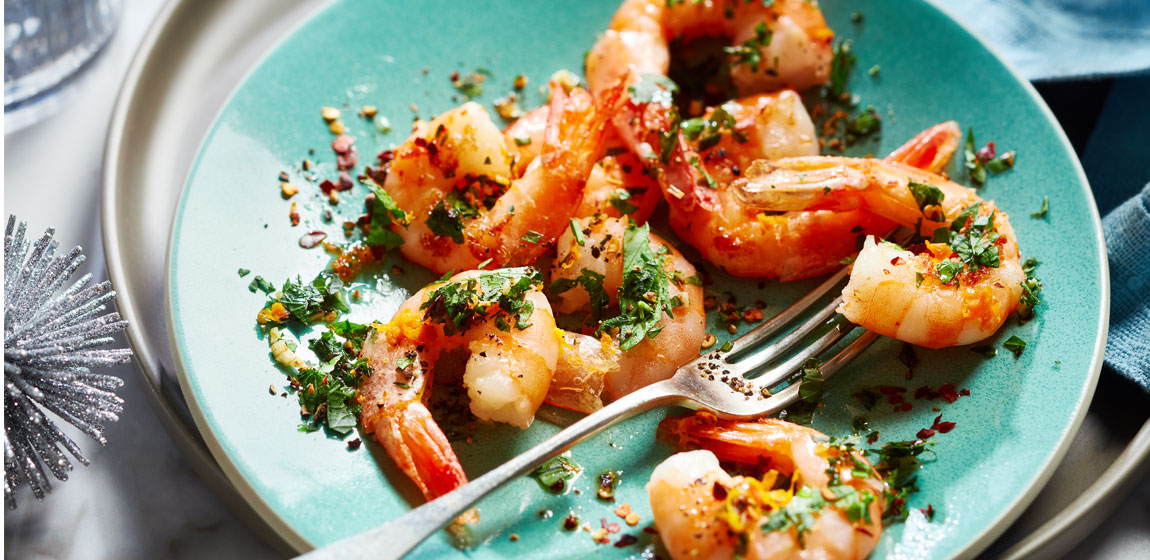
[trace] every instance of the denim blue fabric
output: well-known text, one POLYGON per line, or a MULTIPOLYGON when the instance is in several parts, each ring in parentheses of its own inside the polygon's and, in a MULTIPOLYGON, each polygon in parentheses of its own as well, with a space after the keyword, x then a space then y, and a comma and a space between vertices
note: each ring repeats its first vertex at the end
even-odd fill
POLYGON ((933 0, 988 40, 1030 80, 1070 79, 1122 75, 1150 70, 1150 0, 933 0))
POLYGON ((1111 280, 1111 306, 1110 329, 1105 358, 1106 364, 1150 391, 1150 183, 1138 194, 1107 215, 1103 221, 1104 234, 1106 238, 1111 280))

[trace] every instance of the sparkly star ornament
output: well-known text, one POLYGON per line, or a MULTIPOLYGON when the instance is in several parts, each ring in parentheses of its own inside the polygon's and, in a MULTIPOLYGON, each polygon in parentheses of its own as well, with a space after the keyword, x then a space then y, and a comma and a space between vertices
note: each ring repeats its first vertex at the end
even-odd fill
POLYGON ((9 216, 4 239, 4 388, 4 483, 6 508, 16 509, 15 490, 26 482, 38 500, 52 490, 44 466, 59 480, 66 481, 72 465, 64 450, 84 465, 90 464, 79 448, 46 412, 71 424, 104 445, 103 423, 118 420, 123 401, 114 391, 124 383, 118 376, 95 373, 90 369, 131 361, 131 350, 98 348, 114 341, 111 336, 128 325, 116 312, 104 314, 106 304, 116 297, 108 281, 85 288, 93 276, 88 273, 61 291, 85 258, 79 246, 62 255, 55 254, 58 243, 51 228, 30 247, 25 224, 9 216))

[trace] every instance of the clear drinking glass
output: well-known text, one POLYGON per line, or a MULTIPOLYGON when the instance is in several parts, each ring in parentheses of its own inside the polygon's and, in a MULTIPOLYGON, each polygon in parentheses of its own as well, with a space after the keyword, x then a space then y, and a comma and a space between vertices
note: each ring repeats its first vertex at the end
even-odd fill
POLYGON ((10 131, 32 124, 58 108, 68 86, 109 40, 118 22, 121 0, 4 0, 4 90, 5 130, 10 131))

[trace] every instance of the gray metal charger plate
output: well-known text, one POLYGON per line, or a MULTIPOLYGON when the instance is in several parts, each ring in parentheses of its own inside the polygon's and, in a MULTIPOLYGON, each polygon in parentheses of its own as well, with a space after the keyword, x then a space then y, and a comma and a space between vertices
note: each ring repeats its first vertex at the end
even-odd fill
MULTIPOLYGON (((119 310, 130 323, 128 333, 149 400, 162 424, 200 476, 240 518, 274 546, 286 552, 290 548, 259 517, 225 477, 198 434, 175 377, 164 318, 163 283, 171 218, 194 153, 215 114, 244 75, 282 36, 324 4, 327 0, 295 0, 277 3, 174 0, 164 7, 144 40, 128 72, 111 120, 104 162, 102 218, 109 277, 120 295, 119 310)), ((1143 417, 1141 430, 1108 414, 1110 399, 1143 399, 1121 409, 1148 410, 1145 396, 1123 391, 1104 379, 1071 448, 1039 497, 985 555, 1012 558, 1060 556, 1080 541, 1112 511, 1124 491, 1137 480, 1150 455, 1150 423, 1143 417)))

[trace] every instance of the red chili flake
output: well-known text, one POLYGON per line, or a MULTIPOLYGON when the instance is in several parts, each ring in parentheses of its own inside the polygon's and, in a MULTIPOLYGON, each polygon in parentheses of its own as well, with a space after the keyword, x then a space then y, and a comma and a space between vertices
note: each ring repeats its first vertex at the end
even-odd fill
POLYGON ((931 429, 927 428, 922 428, 916 435, 917 439, 923 440, 927 439, 935 435, 935 431, 931 429))
POLYGON ((658 530, 654 527, 650 526, 642 528, 643 532, 650 534, 658 534, 658 530))
POLYGON ((726 488, 720 482, 715 482, 713 486, 712 494, 714 499, 717 501, 721 501, 726 499, 728 492, 726 488))
POLYGON ((901 264, 902 260, 900 256, 895 256, 890 262, 893 266, 897 266, 901 264))
POLYGON ((563 528, 567 530, 575 530, 578 526, 579 521, 577 517, 573 515, 568 515, 564 520, 563 528))
POLYGON ((343 154, 337 155, 337 169, 344 170, 353 168, 358 163, 358 151, 353 145, 347 153, 343 154))
POLYGON ((873 533, 866 529, 862 527, 857 527, 856 525, 855 529, 856 531, 864 534, 870 537, 873 537, 873 533))
POLYGON ((979 161, 984 163, 993 159, 996 157, 996 151, 994 141, 989 142, 983 147, 976 152, 976 156, 979 161))
POLYGON ((299 247, 306 249, 310 249, 315 247, 321 243, 327 236, 327 233, 322 231, 315 231, 302 235, 299 241, 299 247))
POLYGON ((362 442, 359 438, 355 438, 348 441, 347 446, 349 450, 356 450, 361 446, 362 442))
POLYGON ((939 392, 941 397, 949 403, 955 402, 958 398, 958 393, 953 385, 949 383, 946 383, 939 388, 939 392))
POLYGON ((633 535, 629 534, 623 534, 613 545, 618 548, 623 548, 632 544, 638 542, 638 538, 633 535))
POLYGON ((343 191, 351 190, 353 188, 354 184, 351 179, 350 174, 346 171, 340 171, 338 175, 338 183, 336 187, 338 190, 343 191))
POLYGON ((377 161, 379 161, 381 165, 389 163, 395 158, 395 149, 388 149, 380 152, 376 157, 377 161))
POLYGON ((330 180, 326 179, 320 184, 320 190, 326 195, 330 194, 331 191, 337 189, 337 185, 330 180))
POLYGON ((300 216, 296 208, 296 204, 297 203, 293 202, 290 209, 289 214, 289 218, 293 227, 298 225, 300 221, 300 216))
POLYGON ((953 429, 956 425, 956 422, 942 422, 937 425, 938 432, 943 433, 947 433, 953 429))
POLYGON ((332 149, 338 154, 345 154, 352 149, 354 142, 353 138, 345 134, 341 134, 332 141, 332 149))
POLYGON ((928 504, 928 508, 920 508, 920 511, 927 517, 928 521, 932 521, 935 515, 935 511, 932 504, 928 504))
POLYGON ((962 396, 971 396, 971 392, 967 389, 965 388, 961 390, 960 389, 959 394, 962 396))
POLYGON ((906 412, 910 411, 913 407, 914 406, 910 403, 903 403, 900 408, 901 412, 906 412))
POLYGON ((914 398, 920 400, 932 400, 940 396, 938 392, 934 391, 930 386, 922 386, 917 389, 914 393, 914 398))
POLYGON ((620 527, 618 523, 612 522, 606 525, 605 527, 609 533, 617 533, 620 531, 620 527))

